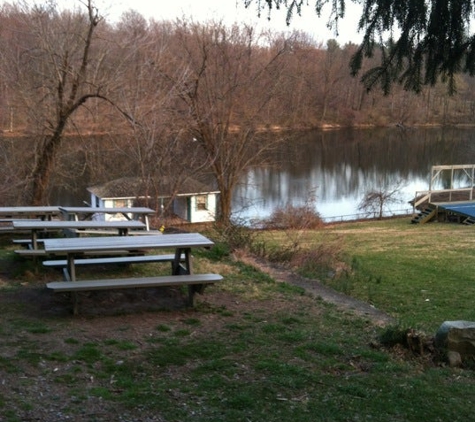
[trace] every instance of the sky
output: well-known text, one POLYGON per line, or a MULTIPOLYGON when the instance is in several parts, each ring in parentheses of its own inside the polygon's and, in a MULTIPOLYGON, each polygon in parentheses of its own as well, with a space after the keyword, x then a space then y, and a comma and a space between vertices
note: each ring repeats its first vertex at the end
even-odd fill
MULTIPOLYGON (((200 22, 205 22, 211 20, 222 21, 227 24, 240 23, 251 24, 260 29, 271 29, 279 32, 297 30, 302 31, 310 35, 318 42, 325 42, 330 39, 335 38, 342 46, 348 42, 359 43, 363 36, 357 32, 357 23, 361 13, 361 5, 354 4, 351 0, 346 0, 346 16, 339 24, 339 32, 337 37, 334 31, 327 29, 328 15, 318 18, 313 8, 314 4, 313 0, 309 1, 310 5, 304 6, 302 12, 302 16, 295 15, 290 25, 286 25, 285 10, 273 10, 269 21, 267 10, 263 11, 260 19, 258 16, 256 0, 246 9, 244 5, 244 0, 110 0, 93 0, 99 8, 99 12, 111 22, 118 20, 123 13, 130 10, 135 10, 146 18, 152 18, 157 21, 164 20, 174 20, 178 18, 185 18, 200 22)), ((46 3, 50 1, 55 1, 63 7, 69 8, 82 7, 81 0, 21 0, 31 5, 39 3, 46 3)), ((16 0, 0 0, 0 5, 4 3, 16 3, 16 0)))
MULTIPOLYGON (((285 22, 285 12, 273 10, 270 22, 267 18, 268 14, 265 10, 258 19, 257 5, 253 3, 248 9, 244 8, 244 0, 113 0, 95 0, 102 14, 106 16, 108 21, 113 21, 119 18, 122 13, 129 10, 135 10, 146 18, 152 18, 156 20, 174 20, 178 18, 191 18, 195 21, 204 22, 208 20, 223 20, 226 24, 239 23, 249 23, 263 29, 270 28, 277 31, 300 30, 309 34, 318 42, 324 42, 334 37, 342 45, 348 42, 358 43, 362 37, 356 30, 361 8, 348 0, 347 5, 346 17, 339 23, 339 36, 327 29, 327 17, 318 18, 313 8, 313 1, 309 0, 310 6, 305 6, 301 17, 295 15, 289 28, 285 22)), ((67 4, 78 4, 78 0, 59 0, 67 4)))

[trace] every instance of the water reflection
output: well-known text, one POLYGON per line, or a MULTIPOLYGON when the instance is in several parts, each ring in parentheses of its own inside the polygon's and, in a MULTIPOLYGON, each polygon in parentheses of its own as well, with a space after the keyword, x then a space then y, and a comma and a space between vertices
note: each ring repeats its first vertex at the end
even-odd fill
MULTIPOLYGON (((318 131, 294 134, 277 150, 273 151, 266 164, 248 171, 234 192, 233 215, 246 219, 256 219, 268 217, 274 209, 290 204, 301 205, 316 196, 315 209, 325 218, 353 216, 358 212, 357 207, 367 190, 386 186, 389 190, 403 180, 406 184, 400 191, 399 197, 402 203, 393 205, 392 210, 411 209, 407 202, 413 198, 417 190, 428 190, 432 165, 468 164, 475 163, 475 129, 437 129, 413 130, 385 129, 371 130, 341 130, 328 132, 318 131)), ((107 175, 109 180, 128 174, 135 174, 127 154, 119 155, 113 150, 104 150, 105 140, 92 138, 87 145, 77 144, 78 151, 66 151, 58 160, 62 165, 53 181, 54 188, 50 196, 50 203, 60 203, 66 205, 82 205, 84 200, 89 200, 86 187, 101 182, 97 175, 107 175), (85 166, 86 158, 93 161, 85 166)), ((462 177, 457 182, 461 187, 467 181, 462 177)), ((448 184, 448 179, 441 179, 442 184, 448 184)), ((27 147, 18 149, 24 151, 27 147)))
MULTIPOLYGON (((414 198, 415 192, 428 189, 430 180, 430 170, 433 165, 475 163, 474 129, 427 129, 409 130, 391 129, 369 130, 347 130, 327 132, 318 131, 295 135, 271 158, 275 166, 265 166, 251 169, 242 179, 235 192, 233 207, 235 216, 241 219, 258 219, 268 217, 274 209, 288 204, 303 205, 314 196, 316 209, 325 219, 343 216, 352 216, 358 213, 358 205, 367 190, 393 189, 402 181, 402 187, 397 195, 401 203, 391 205, 390 213, 399 213, 411 209, 407 202, 414 198)), ((458 182, 463 185, 464 179, 458 182)))

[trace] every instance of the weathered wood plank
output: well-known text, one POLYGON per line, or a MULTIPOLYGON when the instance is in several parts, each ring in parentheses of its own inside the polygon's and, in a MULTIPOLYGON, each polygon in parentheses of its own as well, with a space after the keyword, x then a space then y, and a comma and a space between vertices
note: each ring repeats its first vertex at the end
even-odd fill
POLYGON ((80 291, 105 290, 110 289, 133 288, 153 287, 186 285, 201 284, 210 284, 220 281, 224 278, 218 274, 191 274, 186 275, 177 275, 133 278, 115 279, 89 280, 76 281, 72 282, 63 281, 47 283, 46 287, 57 292, 80 291))
POLYGON ((178 275, 140 278, 115 279, 97 280, 50 282, 46 286, 56 292, 71 292, 73 301, 73 314, 78 314, 79 299, 78 298, 78 292, 86 291, 133 288, 144 288, 188 285, 188 302, 189 306, 194 306, 194 293, 202 293, 205 285, 215 283, 224 279, 220 274, 188 274, 186 275, 178 275))
MULTIPOLYGON (((74 263, 76 266, 81 265, 92 265, 115 264, 126 263, 124 264, 143 263, 166 262, 174 262, 175 254, 163 254, 161 255, 149 255, 129 256, 111 257, 89 258, 83 258, 75 259, 74 263)), ((67 260, 48 260, 43 262, 43 265, 47 267, 67 267, 67 260)), ((185 259, 184 255, 182 255, 182 259, 185 259)))
POLYGON ((24 249, 20 250, 15 250, 15 253, 21 256, 27 256, 25 257, 32 256, 32 257, 39 256, 46 256, 46 253, 44 249, 24 249))
POLYGON ((65 238, 61 239, 45 239, 45 248, 49 253, 62 252, 72 253, 77 252, 82 253, 94 251, 109 250, 126 248, 130 250, 137 249, 177 248, 210 247, 215 243, 198 233, 185 233, 183 234, 153 235, 145 236, 128 236, 106 237, 65 238))

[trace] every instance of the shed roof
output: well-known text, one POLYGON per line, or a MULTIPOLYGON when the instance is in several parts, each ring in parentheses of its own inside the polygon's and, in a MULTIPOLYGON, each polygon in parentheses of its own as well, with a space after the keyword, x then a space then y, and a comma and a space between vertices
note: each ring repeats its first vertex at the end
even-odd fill
MULTIPOLYGON (((147 183, 142 179, 138 177, 123 177, 105 183, 87 188, 89 192, 102 199, 119 198, 143 198, 150 195, 151 190, 149 185, 147 190, 147 183)), ((214 190, 209 186, 201 182, 194 179, 188 178, 178 187, 178 191, 174 195, 181 196, 192 196, 202 194, 215 193, 219 193, 219 191, 214 190)), ((174 181, 167 177, 163 177, 156 185, 160 191, 157 197, 162 198, 171 197, 174 193, 175 188, 174 181)))

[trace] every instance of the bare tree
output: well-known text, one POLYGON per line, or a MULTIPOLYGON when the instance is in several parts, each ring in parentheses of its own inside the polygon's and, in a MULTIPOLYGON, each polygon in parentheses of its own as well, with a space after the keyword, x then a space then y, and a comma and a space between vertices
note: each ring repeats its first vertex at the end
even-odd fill
MULTIPOLYGON (((265 110, 272 98, 276 96, 283 64, 279 60, 283 50, 273 51, 259 46, 258 39, 253 28, 225 27, 221 22, 206 26, 195 24, 182 25, 177 33, 179 48, 173 52, 175 57, 180 57, 180 62, 173 67, 182 71, 171 74, 164 69, 164 75, 174 88, 179 99, 176 105, 176 123, 188 131, 190 139, 194 140, 190 148, 200 148, 204 154, 205 162, 213 174, 220 192, 220 219, 227 223, 231 218, 231 207, 233 190, 246 170, 264 160, 265 152, 271 148, 273 143, 265 140, 261 132, 269 122, 265 110)), ((274 141, 280 138, 276 135, 274 141)))
POLYGON ((184 128, 182 118, 177 118, 181 110, 176 110, 177 102, 176 88, 170 82, 170 78, 180 83, 183 79, 183 67, 167 66, 174 61, 173 55, 180 54, 180 46, 176 44, 176 35, 171 24, 167 23, 148 22, 140 15, 135 12, 127 12, 117 26, 116 38, 120 44, 118 54, 122 56, 121 71, 116 73, 117 86, 113 96, 114 100, 129 117, 128 126, 121 139, 114 138, 114 146, 119 153, 128 157, 130 165, 130 172, 140 178, 145 196, 154 198, 154 202, 146 205, 155 207, 161 216, 165 216, 175 197, 187 180, 201 173, 206 162, 196 158, 203 153, 193 145, 188 126, 184 128), (164 69, 174 77, 163 78, 164 69))
MULTIPOLYGON (((30 130, 39 138, 35 147, 35 156, 30 178, 30 201, 33 205, 45 203, 47 189, 54 166, 56 156, 61 146, 64 134, 75 112, 93 98, 106 99, 104 85, 107 80, 100 71, 105 50, 95 47, 98 43, 95 34, 102 20, 93 4, 93 0, 88 0, 83 3, 86 8, 86 14, 82 14, 78 10, 59 12, 54 5, 37 6, 31 9, 25 5, 21 12, 16 10, 17 17, 23 20, 22 28, 27 32, 22 38, 16 37, 17 43, 9 56, 10 63, 9 80, 16 89, 16 99, 28 113, 30 130)), ((13 32, 19 28, 10 28, 13 32)))
POLYGON ((395 186, 387 181, 381 181, 378 187, 368 190, 361 201, 358 206, 358 210, 365 212, 378 218, 378 219, 382 219, 385 211, 387 211, 390 205, 401 203, 402 201, 399 196, 402 188, 404 187, 405 183, 404 181, 398 181, 395 186))

